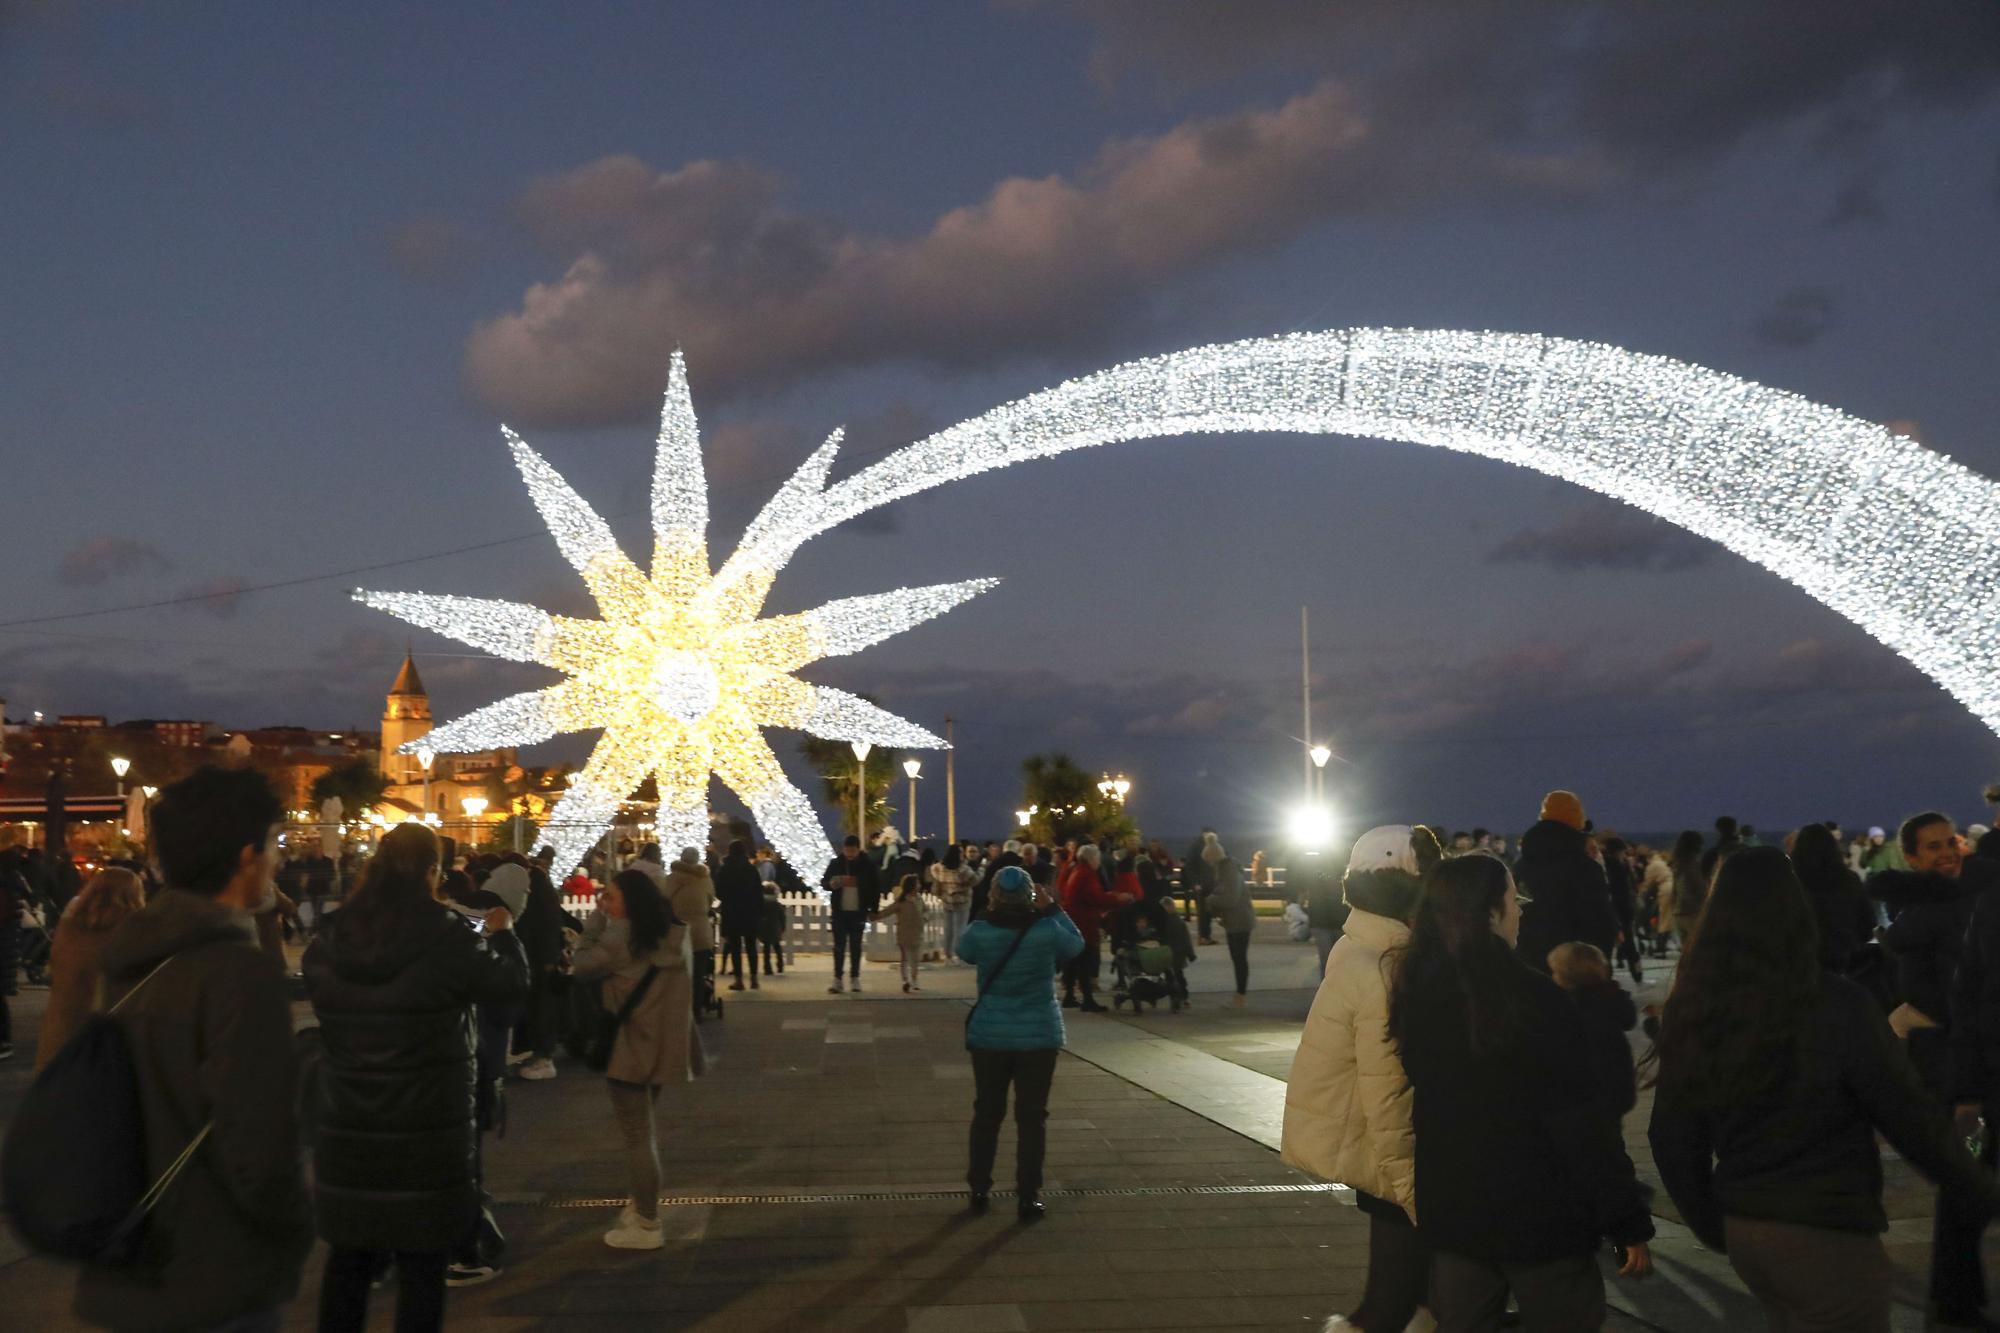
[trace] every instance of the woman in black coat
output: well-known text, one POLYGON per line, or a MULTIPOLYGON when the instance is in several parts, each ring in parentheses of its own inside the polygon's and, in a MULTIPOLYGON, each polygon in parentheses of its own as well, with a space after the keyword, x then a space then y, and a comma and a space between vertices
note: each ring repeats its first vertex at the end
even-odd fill
POLYGON ((1510 1290, 1529 1328, 1597 1329, 1605 1317, 1605 1298, 1595 1254, 1606 1239, 1626 1250, 1621 1276, 1650 1273, 1651 1218, 1613 1118, 1605 1115, 1581 1018, 1561 989, 1515 954, 1521 918, 1517 892, 1504 862, 1482 852, 1443 860, 1430 874, 1391 988, 1389 1026, 1413 1093, 1416 1216, 1434 1254, 1429 1300, 1441 1330, 1497 1330, 1510 1290))
POLYGON ((1663 1182, 1690 1229, 1708 1248, 1726 1252, 1732 1265, 1765 1307, 1771 1328, 1889 1329, 1892 1267, 1879 1236, 1887 1227, 1877 1132, 1910 1164, 1941 1186, 1950 1204, 1974 1216, 1973 1263, 1977 1264, 1977 1225, 2000 1207, 2000 1189, 1953 1136, 1943 1110, 1926 1092, 1877 1005, 1857 984, 1819 968, 1810 904, 1787 857, 1776 848, 1740 849, 1721 863, 1663 1017, 1656 1098, 1649 1136, 1663 1182))
POLYGON ((1823 969, 1845 975, 1850 972, 1875 930, 1875 911, 1859 877, 1846 864, 1835 835, 1823 824, 1809 824, 1796 831, 1792 841, 1791 860, 1805 893, 1817 927, 1819 965, 1823 969))
POLYGON ((438 838, 422 824, 403 824, 385 835, 361 882, 308 950, 303 963, 307 990, 319 1020, 323 1051, 316 1092, 315 1200, 318 1230, 330 1246, 319 1304, 321 1333, 358 1332, 364 1325, 371 1272, 379 1256, 393 1254, 399 1272, 398 1333, 442 1328, 447 1250, 469 1232, 478 1214, 475 1034, 471 1005, 516 1002, 528 991, 528 962, 505 908, 492 909, 484 940, 461 915, 435 899, 440 877, 438 838))

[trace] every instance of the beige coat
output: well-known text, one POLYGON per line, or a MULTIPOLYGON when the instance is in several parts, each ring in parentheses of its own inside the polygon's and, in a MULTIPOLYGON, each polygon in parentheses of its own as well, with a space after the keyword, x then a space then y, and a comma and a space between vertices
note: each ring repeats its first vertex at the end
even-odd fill
POLYGON ((620 1009, 651 965, 661 968, 630 1018, 620 1027, 606 1072, 608 1078, 635 1085, 657 1086, 690 1081, 705 1071, 705 1054, 694 1026, 688 931, 674 926, 659 949, 635 958, 629 947, 629 924, 594 910, 574 950, 573 965, 577 978, 604 977, 603 1004, 612 1013, 620 1009))
POLYGON ((46 1065, 82 1024, 94 1007, 100 977, 99 952, 113 931, 88 930, 66 914, 55 933, 49 971, 50 993, 39 1036, 35 1064, 37 1072, 46 1065))
POLYGON ((1399 1205, 1414 1219, 1414 1139, 1411 1121, 1411 1091, 1388 1030, 1387 952, 1408 942, 1409 929, 1399 921, 1358 909, 1352 911, 1329 957, 1326 974, 1309 1013, 1288 1082, 1281 1152, 1284 1162, 1319 1179, 1341 1182, 1399 1205))
POLYGON ((666 872, 662 889, 676 916, 687 925, 691 948, 697 951, 714 950, 715 946, 710 910, 713 902, 713 888, 708 868, 699 864, 691 866, 676 861, 666 872))

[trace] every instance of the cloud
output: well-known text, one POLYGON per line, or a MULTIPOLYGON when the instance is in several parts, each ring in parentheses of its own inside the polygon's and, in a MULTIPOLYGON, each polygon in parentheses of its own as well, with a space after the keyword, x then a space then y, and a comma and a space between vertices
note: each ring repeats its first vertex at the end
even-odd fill
POLYGON ((98 586, 126 576, 155 574, 173 569, 173 562, 155 547, 142 541, 112 536, 101 536, 85 540, 62 557, 57 570, 57 579, 62 585, 74 587, 98 586))
POLYGON ((1755 321, 1752 327, 1759 340, 1770 345, 1793 348, 1807 347, 1819 341, 1833 326, 1836 320, 1836 302, 1832 293, 1821 287, 1798 287, 1783 293, 1766 312, 1755 321))
MULTIPOLYGON (((1376 144, 1373 127, 1342 84, 1329 81, 1276 107, 1188 121, 1161 135, 1112 141, 1075 175, 1004 179, 979 203, 947 211, 916 237, 870 236, 790 208, 777 178, 751 163, 702 161, 664 172, 628 155, 612 156, 531 184, 515 210, 522 227, 565 267, 561 277, 529 287, 518 311, 481 323, 468 342, 464 376, 473 394, 518 423, 567 426, 643 420, 656 401, 668 352, 680 344, 707 393, 725 395, 825 371, 897 360, 950 369, 988 366, 996 359, 1095 345, 1142 312, 1161 283, 1200 267, 1285 242, 1314 220, 1340 212, 1372 212, 1430 192, 1408 165, 1376 144)), ((1537 191, 1564 188, 1560 159, 1460 151, 1442 144, 1422 169, 1444 172, 1454 193, 1488 182, 1537 191)))
POLYGON ((1823 151, 1846 149, 1869 138, 1889 116, 1913 107, 1961 105, 1991 90, 2000 75, 2000 6, 1897 6, 1873 0, 1769 0, 1753 6, 1607 5, 1595 0, 1496 0, 1470 8, 1454 0, 1261 0, 1255 5, 1215 6, 1203 0, 1090 0, 1045 8, 1063 18, 1081 15, 1096 31, 1091 70, 1108 86, 1151 74, 1171 92, 1271 69, 1340 75, 1365 89, 1364 107, 1401 131, 1453 128, 1499 143, 1567 139, 1624 166, 1683 164, 1725 151, 1756 132, 1804 117, 1817 118, 1823 151))
POLYGON ((180 590, 177 596, 183 600, 182 606, 186 609, 203 613, 219 620, 233 620, 240 610, 245 596, 250 592, 252 585, 249 580, 236 576, 221 576, 191 584, 180 590))
POLYGON ((382 237, 385 256, 392 267, 408 280, 426 285, 451 285, 464 277, 477 251, 477 238, 460 223, 438 214, 419 214, 390 227, 382 237))
POLYGON ((1485 557, 1489 563, 1541 563, 1560 570, 1601 569, 1672 572, 1705 564, 1718 548, 1680 527, 1622 507, 1594 506, 1569 513, 1548 528, 1528 528, 1514 533, 1491 548, 1485 557))

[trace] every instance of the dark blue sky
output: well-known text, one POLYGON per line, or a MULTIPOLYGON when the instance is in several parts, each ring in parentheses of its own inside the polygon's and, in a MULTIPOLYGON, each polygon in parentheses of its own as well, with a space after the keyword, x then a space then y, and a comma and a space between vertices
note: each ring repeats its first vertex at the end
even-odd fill
MULTIPOLYGON (((722 547, 807 447, 845 423, 853 452, 888 447, 1053 381, 1152 351, 1282 330, 1377 324, 1546 331, 1687 358, 1891 422, 1986 473, 1999 473, 2000 8, 1814 0, 1690 14, 1591 4, 1417 4, 579 5, 104 6, 0 2, 0 472, 5 489, 0 688, 10 707, 354 726, 373 721, 404 638, 395 623, 345 601, 353 582, 577 604, 582 592, 536 522, 498 439, 501 420, 522 429, 636 545, 665 352, 686 346, 717 499, 712 545, 722 547), (172 607, 51 621, 46 617, 298 579, 493 541, 478 552, 172 607)), ((1891 653, 1770 574, 1562 484, 1459 456, 1371 441, 1248 437, 1131 444, 1017 468, 905 503, 876 528, 815 541, 780 581, 777 609, 913 582, 998 574, 1001 589, 908 636, 808 675, 858 689, 931 726, 958 717, 963 824, 997 831, 1015 804, 1018 759, 1052 745, 1134 776, 1148 826, 1260 829, 1297 779, 1296 607, 1315 613, 1316 711, 1348 759, 1339 777, 1354 815, 1521 826, 1547 786, 1573 785, 1603 822, 1656 829, 1731 811, 1772 827, 1816 816, 1885 823, 1923 803, 1978 814, 1977 786, 2000 773, 1994 738, 1891 653)), ((446 716, 541 679, 418 635, 419 661, 446 716)))

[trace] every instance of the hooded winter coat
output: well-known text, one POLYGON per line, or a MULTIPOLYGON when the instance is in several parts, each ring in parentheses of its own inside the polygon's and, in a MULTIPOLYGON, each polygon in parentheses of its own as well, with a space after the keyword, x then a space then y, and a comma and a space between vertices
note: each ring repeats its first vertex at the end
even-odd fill
POLYGON ((694 951, 714 951, 715 943, 710 914, 712 899, 710 874, 707 866, 676 861, 666 872, 662 886, 663 892, 676 917, 687 927, 689 946, 694 951))
POLYGON ((1531 827, 1521 838, 1520 856, 1513 873, 1522 894, 1533 900, 1524 905, 1517 950, 1521 960, 1541 973, 1548 973, 1547 954, 1557 945, 1574 941, 1590 942, 1609 957, 1614 954, 1618 927, 1604 870, 1588 853, 1585 833, 1559 821, 1543 820, 1531 827))
POLYGON ((1931 872, 1906 870, 1881 872, 1868 881, 1868 891, 1886 905, 1893 920, 1880 939, 1897 961, 1902 999, 1941 1025, 1949 1024, 1949 994, 1965 935, 1981 890, 1991 881, 1991 874, 1970 858, 1956 880, 1931 872))
POLYGON ((316 1083, 315 1203, 320 1235, 335 1247, 421 1251, 443 1249, 466 1232, 478 1212, 474 1004, 518 1002, 529 989, 529 964, 523 945, 511 930, 483 939, 461 915, 440 903, 422 901, 391 922, 345 907, 306 951, 303 965, 307 992, 320 1022, 323 1056, 316 1083))
POLYGON ((1037 917, 1007 916, 973 922, 960 934, 956 952, 962 960, 976 965, 980 995, 965 1030, 968 1049, 1022 1051, 1061 1049, 1065 1042, 1064 1024, 1052 983, 1059 967, 1084 951, 1084 939, 1073 922, 1057 908, 1037 917), (996 976, 994 972, 1023 929, 1020 945, 996 976))
POLYGON ((1388 954, 1408 942, 1410 930, 1401 921, 1356 908, 1347 915, 1343 936, 1332 947, 1325 974, 1306 1020, 1287 1086, 1282 1137, 1283 1161, 1319 1179, 1344 1183, 1399 1206, 1415 1220, 1415 1151, 1409 1083, 1388 1028, 1388 954))
POLYGON ((614 1013, 622 1007, 650 966, 661 968, 617 1036, 605 1075, 614 1081, 641 1086, 658 1086, 686 1082, 705 1071, 704 1051, 693 1028, 691 971, 686 927, 672 926, 658 948, 638 956, 631 951, 628 921, 612 919, 599 909, 590 915, 573 954, 577 978, 605 977, 602 1005, 614 1013))
POLYGON ((210 1134, 152 1216, 151 1243, 159 1262, 137 1268, 85 1265, 78 1280, 75 1313, 91 1323, 119 1330, 195 1330, 292 1300, 312 1238, 296 1120, 297 1073, 289 1009, 281 969, 259 949, 250 916, 199 894, 168 887, 118 927, 100 953, 109 1003, 145 980, 146 984, 115 1016, 131 1044, 140 1090, 148 1176, 157 1178, 211 1120, 210 1134))
POLYGON ((1212 864, 1213 886, 1210 899, 1210 910, 1221 920, 1225 933, 1240 933, 1254 930, 1256 922, 1254 902, 1239 865, 1226 856, 1212 864))

